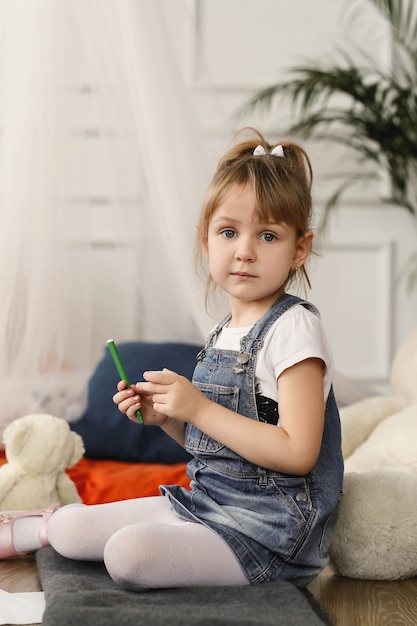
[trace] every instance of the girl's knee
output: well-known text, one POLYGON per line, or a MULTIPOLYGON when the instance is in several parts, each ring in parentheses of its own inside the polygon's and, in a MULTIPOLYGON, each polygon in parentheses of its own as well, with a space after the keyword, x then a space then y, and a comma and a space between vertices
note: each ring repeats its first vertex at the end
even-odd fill
POLYGON ((120 586, 126 589, 134 590, 144 586, 139 584, 140 574, 144 568, 143 561, 144 559, 141 554, 141 547, 137 545, 131 525, 115 533, 108 541, 104 549, 104 563, 111 578, 120 586))
POLYGON ((152 587, 166 586, 160 583, 165 579, 164 570, 166 566, 166 547, 162 538, 159 524, 134 524, 117 531, 108 541, 104 550, 104 563, 111 578, 120 586, 126 589, 135 590, 152 587))

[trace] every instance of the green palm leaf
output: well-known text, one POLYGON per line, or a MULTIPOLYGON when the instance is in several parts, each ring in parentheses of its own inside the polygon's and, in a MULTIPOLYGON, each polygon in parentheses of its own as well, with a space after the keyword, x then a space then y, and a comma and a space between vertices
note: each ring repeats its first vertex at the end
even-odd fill
MULTIPOLYGON (((339 51, 340 63, 325 67, 312 64, 293 68, 289 79, 257 91, 238 113, 245 114, 256 109, 272 110, 281 97, 288 98, 295 113, 295 120, 289 132, 333 141, 348 146, 356 152, 359 163, 370 163, 385 170, 389 177, 391 185, 390 201, 400 206, 417 218, 417 202, 415 190, 417 167, 417 4, 411 1, 391 0, 365 0, 376 7, 391 28, 394 57, 400 62, 391 69, 381 69, 369 55, 362 53, 362 65, 357 64, 347 51, 339 51)), ((326 213, 338 203, 342 195, 354 182, 354 177, 347 175, 327 202, 326 213)))

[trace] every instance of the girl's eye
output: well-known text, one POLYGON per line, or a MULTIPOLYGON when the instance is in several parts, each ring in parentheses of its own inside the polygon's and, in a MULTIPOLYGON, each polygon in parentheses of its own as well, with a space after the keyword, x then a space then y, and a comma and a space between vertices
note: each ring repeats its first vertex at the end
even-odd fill
POLYGON ((229 239, 233 238, 235 236, 235 232, 233 229, 227 228, 229 229, 223 229, 221 232, 222 236, 229 239))
POLYGON ((267 242, 271 242, 276 240, 277 238, 275 234, 268 232, 266 232, 262 234, 260 238, 265 241, 267 242))

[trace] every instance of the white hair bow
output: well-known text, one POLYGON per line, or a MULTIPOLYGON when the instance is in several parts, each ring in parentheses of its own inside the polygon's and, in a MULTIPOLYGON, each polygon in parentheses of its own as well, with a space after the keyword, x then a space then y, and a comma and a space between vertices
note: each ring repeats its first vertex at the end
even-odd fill
MULTIPOLYGON (((284 153, 283 146, 281 145, 277 145, 271 150, 270 154, 274 156, 280 157, 284 157, 284 153)), ((263 156, 267 154, 267 153, 262 145, 259 145, 254 149, 253 154, 255 156, 263 156)))

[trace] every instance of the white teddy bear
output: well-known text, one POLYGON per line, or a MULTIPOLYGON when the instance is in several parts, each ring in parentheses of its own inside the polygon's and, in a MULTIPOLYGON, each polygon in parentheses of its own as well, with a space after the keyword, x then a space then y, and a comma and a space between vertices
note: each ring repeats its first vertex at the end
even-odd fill
POLYGON ((340 409, 343 449, 345 462, 344 493, 335 534, 330 550, 331 559, 337 573, 352 578, 387 580, 409 578, 417 575, 417 342, 417 328, 399 350, 394 359, 391 372, 391 386, 395 395, 372 397, 340 409))
POLYGON ((65 472, 65 468, 74 466, 84 454, 84 445, 80 436, 70 430, 68 423, 63 419, 51 415, 33 414, 15 420, 7 426, 3 434, 7 463, 0 468, 0 511, 42 509, 56 502, 62 505, 81 501, 75 485, 65 472))

